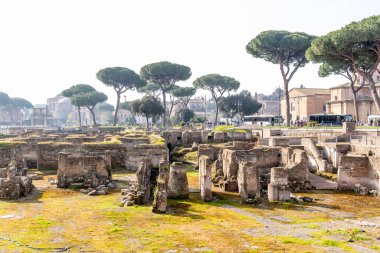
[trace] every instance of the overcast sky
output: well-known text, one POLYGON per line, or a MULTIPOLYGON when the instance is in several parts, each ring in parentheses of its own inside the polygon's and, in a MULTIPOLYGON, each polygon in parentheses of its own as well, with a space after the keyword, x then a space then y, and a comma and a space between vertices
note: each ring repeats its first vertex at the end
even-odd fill
MULTIPOLYGON (((321 35, 339 28, 352 21, 357 21, 369 16, 380 14, 380 4, 375 0, 276 0, 255 1, 251 0, 170 0, 139 0, 133 1, 99 0, 32 0, 0 1, 0 91, 6 92, 12 97, 23 97, 34 103, 46 103, 46 98, 55 96, 64 89, 76 84, 84 83, 92 85, 109 96, 109 103, 115 104, 114 91, 97 80, 95 75, 98 70, 106 67, 123 66, 138 72, 143 65, 164 60, 189 66, 192 70, 192 77, 187 81, 178 84, 182 86, 189 86, 196 77, 211 73, 217 73, 230 76, 240 81, 242 89, 260 93, 270 93, 282 83, 278 66, 253 57, 247 54, 245 48, 246 44, 260 32, 266 30, 284 30, 304 32, 316 35, 321 35)), ((317 76, 318 65, 310 64, 298 71, 289 87, 299 87, 301 83, 306 87, 322 87, 326 88, 345 82, 344 78, 337 77, 321 78, 317 76)), ((139 95, 128 91, 127 100, 136 99, 139 95)))

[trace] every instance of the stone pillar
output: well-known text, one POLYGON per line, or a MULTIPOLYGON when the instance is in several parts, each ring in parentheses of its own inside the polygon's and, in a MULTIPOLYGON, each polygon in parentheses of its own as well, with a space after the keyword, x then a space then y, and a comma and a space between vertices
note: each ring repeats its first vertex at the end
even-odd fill
POLYGON ((167 202, 168 188, 167 173, 165 172, 160 172, 157 179, 157 188, 154 197, 153 207, 152 212, 157 213, 165 213, 167 208, 167 202))
POLYGON ((268 199, 270 202, 275 201, 285 201, 290 199, 290 196, 291 192, 289 191, 288 180, 288 172, 285 168, 281 167, 275 167, 271 169, 271 177, 270 182, 268 185, 268 199))
POLYGON ((356 122, 343 122, 343 134, 352 134, 356 129, 356 122))
POLYGON ((204 130, 202 131, 201 132, 201 143, 207 143, 208 141, 208 135, 209 131, 204 130))
POLYGON ((210 159, 206 156, 201 156, 199 159, 199 176, 200 186, 201 198, 205 201, 211 201, 212 199, 212 180, 211 176, 212 172, 212 163, 210 159))
POLYGON ((159 165, 159 174, 162 174, 165 180, 166 187, 168 187, 169 178, 170 164, 167 160, 161 160, 160 164, 159 165))
POLYGON ((189 197, 189 188, 188 181, 184 164, 175 162, 170 165, 169 186, 169 198, 184 199, 190 198, 189 197))
POLYGON ((151 161, 149 158, 142 158, 139 164, 139 166, 136 172, 137 182, 137 197, 135 201, 136 204, 144 204, 148 203, 151 195, 151 185, 150 178, 152 166, 151 161))
POLYGON ((245 137, 246 140, 251 141, 252 141, 252 132, 250 131, 248 132, 246 132, 245 137))
POLYGON ((250 198, 260 197, 260 188, 259 173, 259 169, 254 166, 256 165, 252 162, 243 162, 239 163, 238 177, 237 179, 238 183, 239 193, 242 199, 245 201, 250 198))
POLYGON ((224 142, 224 132, 214 132, 214 142, 221 143, 219 142, 224 142))
POLYGON ((111 151, 107 150, 106 149, 104 157, 106 164, 107 170, 110 176, 110 179, 112 179, 111 175, 112 161, 112 155, 111 151))
POLYGON ((189 139, 189 135, 190 133, 186 130, 182 132, 182 136, 181 141, 182 139, 182 145, 187 145, 189 144, 189 140, 187 139, 189 139))

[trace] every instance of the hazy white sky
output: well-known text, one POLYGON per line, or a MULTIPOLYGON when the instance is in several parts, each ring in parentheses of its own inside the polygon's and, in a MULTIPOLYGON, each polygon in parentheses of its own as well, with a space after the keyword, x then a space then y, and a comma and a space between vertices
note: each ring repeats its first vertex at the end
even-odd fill
MULTIPOLYGON (((109 103, 115 104, 114 91, 96 79, 95 74, 100 68, 119 66, 130 68, 138 73, 143 65, 164 60, 186 65, 191 67, 193 75, 188 81, 178 84, 182 86, 191 85, 194 79, 204 74, 217 73, 233 77, 241 82, 241 89, 247 89, 252 92, 270 93, 282 83, 278 66, 254 58, 246 53, 245 45, 260 32, 268 29, 297 31, 320 35, 339 28, 352 21, 356 21, 371 15, 380 15, 380 6, 377 0, 276 0, 255 1, 251 0, 139 0, 132 1, 100 0, 14 0, 0 2, 0 91, 6 92, 12 97, 23 97, 34 103, 46 103, 46 98, 55 96, 64 89, 76 84, 83 83, 92 85, 109 96, 109 103)), ((318 65, 310 65, 298 71, 289 87, 298 87, 301 83, 308 87, 328 87, 345 82, 344 78, 337 77, 321 78, 317 76, 318 65)), ((140 96, 130 91, 127 95, 127 100, 132 100, 140 96)))

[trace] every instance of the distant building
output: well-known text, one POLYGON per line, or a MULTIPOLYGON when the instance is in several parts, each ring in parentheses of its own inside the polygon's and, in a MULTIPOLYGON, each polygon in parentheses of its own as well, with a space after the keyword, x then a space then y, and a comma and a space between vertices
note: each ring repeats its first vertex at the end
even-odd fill
POLYGON ((256 96, 256 100, 260 103, 261 103, 262 107, 260 109, 257 114, 260 115, 279 115, 280 111, 280 104, 279 100, 269 100, 265 98, 266 96, 262 94, 260 94, 256 96))
MULTIPOLYGON (((308 117, 312 114, 326 113, 325 103, 330 99, 330 89, 310 88, 294 88, 289 91, 291 121, 295 122, 297 120, 308 120, 308 117)), ((282 117, 286 120, 286 100, 284 95, 281 99, 281 113, 282 117)))
MULTIPOLYGON (((355 111, 353 97, 353 93, 351 89, 351 85, 348 83, 344 84, 330 88, 331 94, 330 99, 326 103, 326 113, 337 114, 353 114, 354 116, 355 111)), ((380 114, 374 102, 370 88, 368 86, 364 86, 357 92, 357 98, 359 118, 363 123, 367 123, 367 119, 368 115, 376 115, 380 114)), ((380 93, 380 83, 376 84, 378 93, 380 93)), ((359 83, 354 85, 358 88, 359 83)))
POLYGON ((33 107, 32 112, 29 116, 27 123, 28 124, 32 126, 51 126, 55 125, 55 121, 52 114, 50 113, 47 105, 34 105, 34 109, 33 107))
MULTIPOLYGON (((70 98, 65 97, 60 94, 59 94, 53 98, 48 98, 47 101, 48 108, 51 113, 56 120, 61 123, 64 124, 68 121, 69 117, 71 119, 74 115, 72 114, 76 114, 78 113, 73 110, 77 110, 76 107, 71 104, 71 102, 70 98)), ((77 119, 77 115, 75 115, 76 117, 77 119)))

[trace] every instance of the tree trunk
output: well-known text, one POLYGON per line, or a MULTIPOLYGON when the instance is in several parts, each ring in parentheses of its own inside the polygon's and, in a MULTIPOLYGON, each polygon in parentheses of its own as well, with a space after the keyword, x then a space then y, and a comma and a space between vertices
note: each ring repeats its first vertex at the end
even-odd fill
POLYGON ((284 89, 286 101, 286 126, 290 126, 290 121, 291 117, 290 110, 290 101, 288 87, 288 82, 284 81, 284 89))
POLYGON ((165 128, 167 124, 166 111, 166 93, 163 89, 162 93, 163 97, 163 104, 164 112, 163 117, 164 115, 163 120, 163 125, 165 128))
POLYGON ((359 123, 360 121, 358 109, 357 94, 357 90, 356 92, 353 88, 352 93, 353 91, 353 100, 354 104, 355 116, 356 122, 359 123))
POLYGON ((218 122, 218 118, 219 106, 217 100, 215 100, 216 110, 215 118, 214 123, 216 126, 218 122))
POLYGON ((149 117, 146 115, 145 114, 146 120, 146 130, 148 133, 149 129, 149 117))
POLYGON ((116 126, 118 120, 117 116, 119 108, 120 103, 120 99, 121 93, 119 92, 117 92, 117 102, 115 110, 114 120, 113 122, 113 126, 116 126))
POLYGON ((95 114, 92 107, 92 109, 91 109, 88 107, 87 107, 91 113, 93 118, 93 125, 96 126, 97 126, 97 124, 95 114))
POLYGON ((77 109, 78 111, 78 116, 79 124, 80 128, 82 126, 81 119, 81 115, 80 108, 78 105, 77 109))
POLYGON ((379 95, 376 89, 375 82, 374 82, 372 77, 368 78, 369 80, 369 84, 375 104, 378 110, 380 111, 380 100, 379 95))

